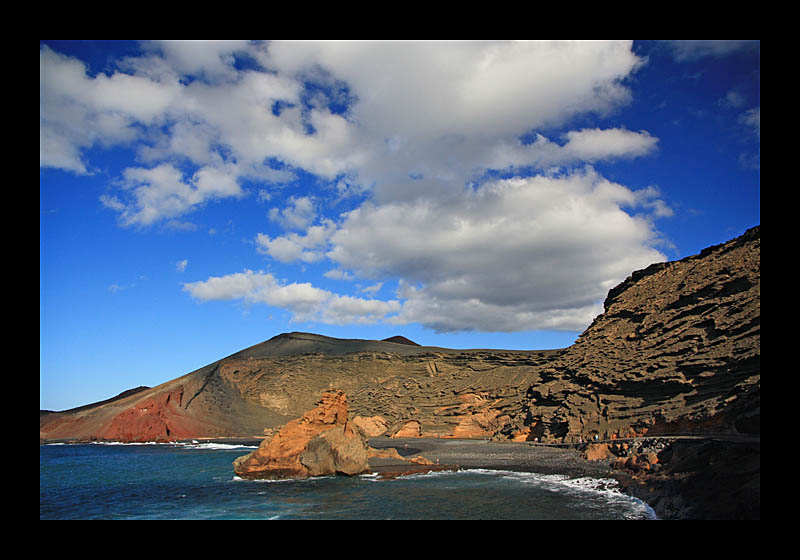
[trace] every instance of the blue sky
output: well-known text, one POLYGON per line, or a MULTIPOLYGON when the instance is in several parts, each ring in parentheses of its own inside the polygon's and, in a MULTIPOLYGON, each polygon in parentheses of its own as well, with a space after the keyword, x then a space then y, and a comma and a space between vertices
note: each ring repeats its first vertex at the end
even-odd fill
POLYGON ((345 338, 382 339, 399 333, 424 345, 534 349, 568 347, 600 311, 608 289, 653 262, 678 259, 727 240, 760 223, 760 43, 756 41, 486 42, 40 41, 40 409, 62 410, 100 400, 139 385, 155 386, 280 333, 297 330, 345 338))

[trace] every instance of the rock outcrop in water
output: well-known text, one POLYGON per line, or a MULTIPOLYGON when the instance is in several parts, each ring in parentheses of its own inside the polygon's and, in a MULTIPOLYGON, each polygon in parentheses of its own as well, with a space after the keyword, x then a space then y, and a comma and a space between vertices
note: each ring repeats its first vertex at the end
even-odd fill
POLYGON ((234 462, 234 471, 239 477, 251 479, 269 479, 300 478, 338 474, 355 475, 369 472, 368 447, 365 436, 348 421, 347 397, 342 391, 333 390, 324 393, 318 405, 262 441, 258 449, 247 455, 237 458, 234 462))

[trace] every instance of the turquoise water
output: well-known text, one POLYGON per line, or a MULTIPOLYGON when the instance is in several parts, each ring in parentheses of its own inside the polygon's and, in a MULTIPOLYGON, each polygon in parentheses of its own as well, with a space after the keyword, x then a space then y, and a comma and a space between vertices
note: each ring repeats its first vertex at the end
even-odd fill
POLYGON ((409 476, 391 480, 380 480, 371 476, 349 477, 326 477, 297 481, 246 481, 233 476, 232 461, 254 448, 208 444, 194 445, 161 444, 129 445, 89 444, 85 445, 40 445, 40 519, 466 519, 655 519, 649 506, 616 490, 614 481, 599 479, 570 479, 563 476, 480 469, 409 476))

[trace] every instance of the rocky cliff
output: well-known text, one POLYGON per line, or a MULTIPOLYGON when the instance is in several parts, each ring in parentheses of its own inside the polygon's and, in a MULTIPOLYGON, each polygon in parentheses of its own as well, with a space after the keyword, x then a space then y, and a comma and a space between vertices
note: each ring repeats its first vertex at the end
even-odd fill
POLYGON ((56 413, 40 413, 40 440, 94 439, 152 441, 202 437, 259 436, 271 433, 315 407, 325 391, 334 387, 347 393, 352 421, 368 436, 486 438, 521 441, 564 442, 645 434, 706 433, 760 433, 760 226, 735 239, 679 261, 655 264, 635 273, 608 293, 604 311, 569 349, 544 351, 460 350, 420 346, 398 336, 383 341, 335 339, 308 333, 285 333, 164 384, 92 406, 56 413))
POLYGON ((674 262, 656 264, 635 273, 609 292, 604 304, 605 309, 573 345, 540 369, 538 382, 529 388, 524 406, 526 412, 525 427, 531 436, 551 441, 643 435, 703 433, 760 433, 760 226, 729 242, 703 250, 700 254, 674 262))

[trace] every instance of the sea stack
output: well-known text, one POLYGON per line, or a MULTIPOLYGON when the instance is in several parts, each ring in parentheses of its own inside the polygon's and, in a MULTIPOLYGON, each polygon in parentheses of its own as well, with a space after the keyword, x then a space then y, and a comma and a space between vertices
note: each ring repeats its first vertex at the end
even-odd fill
POLYGON ((356 426, 348 422, 347 396, 341 390, 329 390, 324 393, 317 406, 300 417, 291 421, 273 435, 263 440, 258 449, 247 455, 234 460, 234 471, 237 476, 248 479, 268 479, 301 478, 339 474, 354 475, 369 472, 367 440, 356 426))

